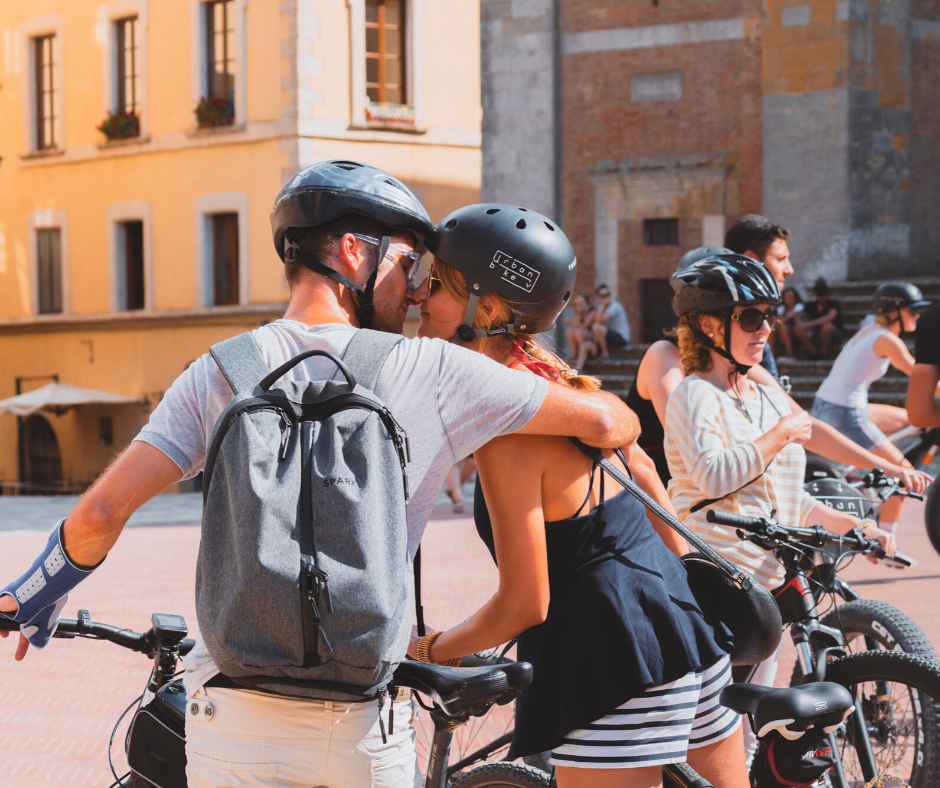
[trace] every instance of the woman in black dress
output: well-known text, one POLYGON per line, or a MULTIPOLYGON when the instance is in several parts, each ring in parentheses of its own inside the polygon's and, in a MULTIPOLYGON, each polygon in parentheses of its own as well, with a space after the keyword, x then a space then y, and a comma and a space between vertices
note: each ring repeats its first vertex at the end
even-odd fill
MULTIPOLYGON (((499 566, 499 590, 473 617, 445 632, 433 632, 412 643, 412 656, 443 663, 518 637, 518 658, 533 663, 536 680, 519 695, 511 758, 551 750, 560 786, 658 786, 663 764, 685 761, 720 788, 745 788, 747 781, 738 717, 718 704, 717 695, 730 678, 730 635, 724 627, 708 625, 693 599, 679 555, 686 545, 627 492, 620 491, 572 444, 564 438, 512 435, 495 439, 475 453, 480 478, 475 501, 475 519, 499 566)), ((570 295, 576 275, 576 260, 568 239, 551 220, 516 206, 482 205, 465 207, 444 218, 426 244, 435 255, 429 274, 412 296, 422 309, 419 335, 455 341, 504 363, 574 387, 597 388, 597 380, 577 375, 561 361, 537 345, 532 336, 551 327, 570 295)), ((610 456, 663 504, 668 500, 648 457, 633 446, 610 456)))

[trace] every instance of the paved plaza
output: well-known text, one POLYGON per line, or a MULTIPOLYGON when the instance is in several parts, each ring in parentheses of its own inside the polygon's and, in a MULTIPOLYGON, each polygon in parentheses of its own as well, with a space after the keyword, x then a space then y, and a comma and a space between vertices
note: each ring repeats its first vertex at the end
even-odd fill
MULTIPOLYGON (((146 658, 100 641, 55 639, 43 652, 31 652, 21 664, 12 661, 13 640, 0 641, 0 784, 7 788, 107 786, 112 782, 107 759, 108 739, 119 714, 140 694, 150 666, 146 658)), ((198 525, 141 525, 128 529, 99 570, 72 594, 64 614, 73 618, 80 607, 89 609, 94 620, 125 626, 138 631, 148 628, 150 612, 182 613, 192 629, 195 625, 193 586, 199 531, 198 525)), ((473 613, 495 589, 497 576, 492 561, 476 535, 470 515, 451 515, 449 502, 437 505, 424 541, 424 603, 429 624, 447 628, 473 613)), ((914 617, 935 644, 940 642, 940 609, 935 602, 940 588, 940 557, 932 549, 922 528, 922 504, 909 504, 901 531, 902 547, 920 560, 917 568, 901 571, 877 567, 858 559, 844 574, 864 596, 890 602, 914 617)), ((0 578, 13 577, 34 558, 43 543, 46 531, 62 509, 51 508, 34 524, 22 518, 20 530, 9 529, 9 509, 0 509, 0 578)), ((124 774, 123 727, 115 738, 115 769, 124 774)), ((793 657, 788 641, 778 683, 784 684, 789 677, 793 657)), ((186 501, 157 501, 167 511, 185 512, 186 501)))

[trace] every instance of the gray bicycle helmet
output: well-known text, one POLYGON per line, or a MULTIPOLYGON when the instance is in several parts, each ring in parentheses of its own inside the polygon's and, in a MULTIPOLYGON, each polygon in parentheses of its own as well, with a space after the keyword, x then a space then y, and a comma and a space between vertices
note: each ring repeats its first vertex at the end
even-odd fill
POLYGON ((724 349, 717 347, 711 339, 698 329, 692 328, 709 347, 733 363, 740 374, 746 374, 750 367, 736 362, 731 353, 731 315, 735 307, 759 304, 779 305, 782 300, 779 288, 774 278, 765 266, 749 257, 731 253, 705 258, 674 274, 669 280, 674 292, 673 309, 678 316, 694 313, 725 313, 724 349))
POLYGON ((735 254, 733 251, 725 247, 715 246, 700 246, 686 253, 680 260, 676 268, 676 272, 682 271, 695 263, 707 258, 722 255, 735 254))
MULTIPOLYGON (((874 305, 878 315, 886 315, 906 307, 913 307, 917 308, 929 306, 932 302, 924 299, 922 292, 917 286, 906 282, 889 282, 879 285, 875 292, 874 305)), ((899 319, 899 315, 893 319, 899 319)))
POLYGON ((514 205, 490 203, 466 206, 451 213, 440 222, 426 241, 428 249, 440 260, 463 274, 470 299, 461 325, 454 340, 458 344, 468 343, 479 337, 521 332, 533 334, 548 330, 555 322, 571 296, 577 274, 576 256, 568 238, 558 225, 539 213, 514 205), (472 328, 480 297, 494 291, 511 300, 516 308, 512 323, 504 326, 495 326, 485 332, 472 328))
POLYGON ((343 285, 353 293, 357 303, 357 315, 363 328, 370 327, 374 312, 371 298, 379 266, 372 272, 365 288, 361 289, 349 280, 320 261, 298 257, 299 247, 293 240, 291 230, 321 226, 346 213, 356 213, 378 221, 387 228, 381 240, 379 261, 383 260, 390 242, 391 230, 404 230, 413 233, 420 245, 433 228, 430 218, 418 198, 399 180, 382 170, 356 161, 332 160, 317 163, 298 172, 277 196, 270 218, 276 250, 282 261, 297 262, 343 285))

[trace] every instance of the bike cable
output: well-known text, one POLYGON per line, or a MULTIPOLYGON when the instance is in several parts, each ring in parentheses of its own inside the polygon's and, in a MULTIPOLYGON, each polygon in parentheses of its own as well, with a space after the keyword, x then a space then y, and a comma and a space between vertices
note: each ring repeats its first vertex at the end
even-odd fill
POLYGON ((123 786, 123 780, 131 773, 129 772, 121 777, 118 776, 114 767, 112 755, 113 743, 116 733, 120 724, 129 711, 137 704, 138 709, 144 695, 142 694, 130 704, 119 717, 113 729, 109 740, 108 753, 109 767, 116 781, 108 787, 123 786))

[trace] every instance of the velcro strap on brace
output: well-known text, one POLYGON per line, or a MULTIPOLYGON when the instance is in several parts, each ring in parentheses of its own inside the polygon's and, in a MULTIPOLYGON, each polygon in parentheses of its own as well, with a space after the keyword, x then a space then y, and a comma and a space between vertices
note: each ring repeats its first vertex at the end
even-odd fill
POLYGON ((62 539, 65 518, 53 528, 43 551, 24 574, 0 591, 0 596, 9 595, 16 600, 18 608, 15 614, 4 613, 0 614, 21 624, 21 632, 36 648, 45 648, 54 633, 62 610, 68 598, 68 593, 98 567, 81 568, 71 560, 65 550, 62 539))

